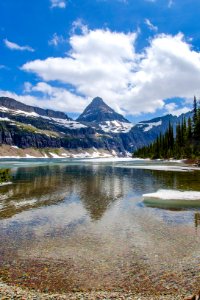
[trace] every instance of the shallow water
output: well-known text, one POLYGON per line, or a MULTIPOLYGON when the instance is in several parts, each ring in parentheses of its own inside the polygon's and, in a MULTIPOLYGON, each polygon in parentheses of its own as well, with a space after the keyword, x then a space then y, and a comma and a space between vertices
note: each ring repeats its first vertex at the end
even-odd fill
POLYGON ((161 162, 139 161, 118 161, 107 162, 72 160, 15 160, 1 162, 1 168, 11 168, 13 185, 0 187, 0 276, 6 282, 51 292, 101 290, 109 290, 116 291, 121 290, 147 293, 171 293, 192 291, 200 286, 200 208, 191 201, 185 206, 180 202, 176 201, 172 206, 160 201, 155 203, 145 204, 142 195, 163 190, 200 191, 200 171, 183 171, 182 165, 161 162), (167 171, 162 169, 166 165, 167 171))

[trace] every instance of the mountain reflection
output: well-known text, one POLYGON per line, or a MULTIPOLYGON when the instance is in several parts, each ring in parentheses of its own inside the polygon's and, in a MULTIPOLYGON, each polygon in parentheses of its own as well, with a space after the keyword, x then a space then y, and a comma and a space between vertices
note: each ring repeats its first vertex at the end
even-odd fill
MULTIPOLYGON (((190 187, 197 191, 199 188, 198 176, 194 173, 189 173, 167 172, 146 170, 128 169, 119 168, 110 165, 106 166, 95 164, 81 164, 79 165, 51 165, 12 169, 13 184, 0 187, 0 219, 9 218, 18 213, 35 208, 63 203, 79 202, 87 211, 91 219, 95 221, 101 219, 104 214, 115 201, 121 199, 129 197, 136 197, 141 199, 142 194, 146 192, 154 192, 164 186, 170 189, 183 189, 190 177, 190 187)), ((181 208, 175 207, 171 208, 177 210, 181 208)), ((160 208, 171 209, 166 206, 160 208)))
POLYGON ((119 175, 114 175, 114 169, 111 168, 107 173, 98 170, 98 176, 96 173, 98 168, 83 166, 64 166, 44 166, 46 167, 24 168, 18 168, 13 174, 13 185, 2 187, 0 191, 0 198, 1 202, 0 209, 0 219, 11 217, 16 214, 31 209, 56 204, 63 201, 70 201, 73 194, 73 201, 81 201, 92 219, 96 220, 100 219, 110 204, 119 198, 123 196, 123 185, 119 175))
POLYGON ((99 220, 103 215, 111 203, 124 196, 124 186, 125 184, 120 177, 120 174, 115 174, 118 173, 113 170, 115 169, 109 169, 104 173, 99 172, 98 176, 95 176, 95 171, 93 170, 87 174, 87 180, 80 182, 80 187, 81 191, 80 194, 80 198, 84 206, 89 213, 91 218, 94 220, 99 220))
POLYGON ((195 226, 196 228, 200 227, 200 213, 198 212, 197 213, 196 212, 194 217, 195 221, 195 226))

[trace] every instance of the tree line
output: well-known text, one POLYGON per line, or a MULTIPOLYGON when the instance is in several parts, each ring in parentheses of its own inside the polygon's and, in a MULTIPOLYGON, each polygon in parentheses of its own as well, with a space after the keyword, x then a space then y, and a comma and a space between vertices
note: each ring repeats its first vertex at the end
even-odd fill
POLYGON ((194 96, 194 102, 193 107, 192 116, 187 119, 184 116, 181 121, 174 126, 170 122, 167 131, 163 134, 159 134, 154 142, 149 145, 136 150, 133 154, 134 157, 148 158, 155 159, 166 159, 173 158, 177 159, 190 158, 200 158, 200 103, 194 96))

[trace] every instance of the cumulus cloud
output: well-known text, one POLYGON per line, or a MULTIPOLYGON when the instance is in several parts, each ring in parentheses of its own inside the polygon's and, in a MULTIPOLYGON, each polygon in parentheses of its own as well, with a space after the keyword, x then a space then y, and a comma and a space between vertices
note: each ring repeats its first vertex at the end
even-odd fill
POLYGON ((146 25, 147 25, 149 29, 153 31, 157 31, 158 29, 158 27, 152 24, 152 23, 149 19, 145 19, 145 21, 144 21, 146 25))
POLYGON ((24 85, 24 91, 22 95, 17 94, 10 91, 0 90, 0 95, 12 98, 29 105, 34 106, 39 106, 39 107, 62 111, 68 113, 72 112, 74 113, 78 113, 84 109, 85 105, 89 104, 89 99, 79 96, 78 96, 63 88, 54 87, 44 82, 40 82, 35 85, 33 85, 27 81, 24 85))
POLYGON ((179 116, 184 113, 186 113, 191 110, 191 108, 187 106, 186 106, 179 108, 176 103, 172 102, 173 103, 166 104, 165 107, 166 112, 173 115, 178 116, 179 116))
POLYGON ((26 51, 34 52, 35 50, 29 46, 21 46, 17 44, 6 39, 4 39, 4 42, 5 46, 11 50, 26 51))
POLYGON ((136 33, 125 34, 123 33, 113 33, 108 30, 96 30, 86 32, 81 35, 74 35, 70 38, 71 50, 68 56, 64 58, 59 57, 55 58, 48 58, 46 61, 38 60, 28 63, 23 66, 23 70, 33 72, 39 75, 44 81, 50 81, 57 80, 72 85, 76 88, 77 92, 91 98, 97 95, 101 96, 106 100, 111 99, 112 105, 119 110, 121 106, 117 104, 116 100, 122 99, 128 84, 131 71, 135 66, 134 62, 135 58, 134 44, 136 37, 136 33), (117 99, 115 98, 118 93, 117 99))
MULTIPOLYGON (((81 111, 84 103, 87 104, 88 100, 96 96, 100 96, 110 105, 119 112, 135 115, 142 113, 152 113, 159 109, 164 108, 165 104, 165 99, 169 99, 174 97, 189 98, 195 94, 199 95, 200 69, 200 53, 192 49, 191 45, 187 43, 181 33, 174 36, 170 35, 162 34, 155 36, 149 43, 148 47, 144 49, 141 54, 135 51, 135 42, 137 38, 137 33, 126 33, 112 32, 109 30, 88 30, 78 35, 74 33, 69 40, 71 48, 66 57, 50 57, 44 60, 36 60, 25 63, 22 68, 25 71, 34 73, 38 76, 50 86, 50 81, 56 81, 73 86, 75 92, 73 101, 77 101, 73 111, 81 111), (84 95, 84 97, 77 97, 75 94, 84 95)), ((69 96, 64 88, 61 92, 65 95, 65 99, 69 96)), ((53 88, 54 93, 58 93, 57 88, 53 88)), ((59 101, 63 102, 62 97, 58 97, 59 101)), ((70 92, 70 98, 74 92, 70 92)), ((70 109, 73 109, 69 102, 70 109)))
POLYGON ((55 7, 61 8, 65 8, 66 6, 66 1, 64 0, 50 0, 51 4, 51 8, 57 8, 55 7))

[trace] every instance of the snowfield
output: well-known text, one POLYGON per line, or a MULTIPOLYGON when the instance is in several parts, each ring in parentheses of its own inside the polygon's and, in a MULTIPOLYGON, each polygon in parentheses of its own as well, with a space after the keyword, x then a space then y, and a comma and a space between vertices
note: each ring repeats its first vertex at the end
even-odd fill
POLYGON ((103 131, 107 133, 111 132, 116 133, 126 133, 130 131, 133 127, 134 125, 131 123, 120 122, 120 121, 115 120, 113 121, 105 121, 99 124, 100 127, 103 131))
POLYGON ((148 123, 144 123, 140 122, 138 125, 138 127, 143 127, 143 131, 146 132, 150 130, 154 127, 161 126, 162 124, 162 120, 161 120, 157 122, 148 123))

